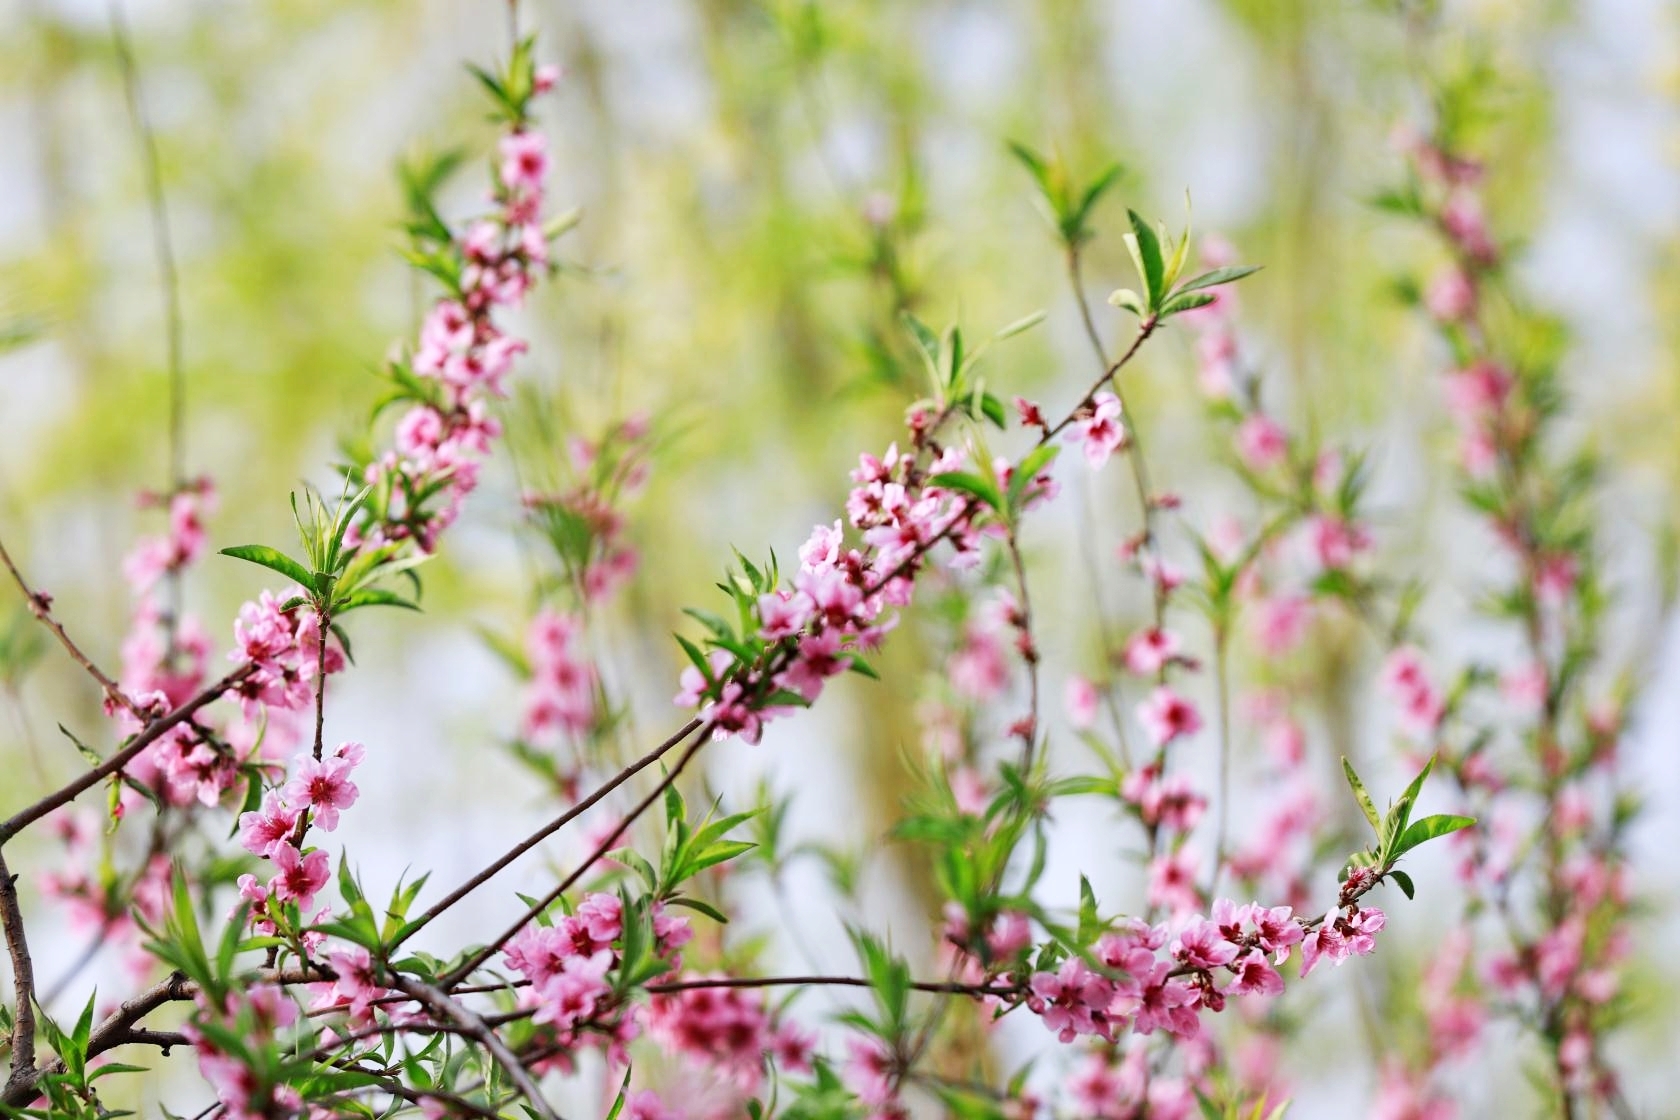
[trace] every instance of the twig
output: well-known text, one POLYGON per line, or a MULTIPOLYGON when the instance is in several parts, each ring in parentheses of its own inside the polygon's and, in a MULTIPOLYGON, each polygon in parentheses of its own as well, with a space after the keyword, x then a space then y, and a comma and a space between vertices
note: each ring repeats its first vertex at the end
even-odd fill
POLYGON ((46 593, 35 591, 27 582, 5 547, 4 542, 0 540, 0 560, 25 598, 30 611, 57 639, 73 660, 85 670, 100 686, 108 702, 141 718, 141 711, 113 679, 101 670, 79 647, 51 613, 52 597, 46 593))
POLYGON ((690 760, 707 741, 705 736, 692 741, 679 757, 672 769, 619 823, 614 829, 577 868, 552 890, 533 904, 516 922, 454 969, 442 980, 441 986, 447 992, 483 964, 509 940, 518 934, 532 920, 574 885, 601 858, 616 845, 626 831, 677 779, 690 760))
POLYGON ((14 1085, 28 1081, 33 1085, 35 1053, 34 983, 33 966, 17 896, 15 881, 0 852, 0 918, 12 965, 16 1005, 11 1036, 12 1058, 5 1094, 9 1099, 14 1085))
POLYGON ((3 844, 31 824, 74 799, 106 778, 121 771, 143 751, 170 729, 191 718, 194 713, 218 699, 250 674, 254 667, 248 663, 225 676, 173 711, 148 723, 129 743, 103 763, 0 823, 0 844, 3 844))
MULTIPOLYGON (((109 19, 113 44, 122 78, 124 96, 144 174, 154 253, 160 282, 165 330, 166 358, 169 383, 168 420, 168 493, 172 496, 185 489, 185 395, 180 288, 173 248, 156 137, 144 104, 132 42, 121 0, 109 0, 109 19)), ((176 660, 182 605, 181 568, 171 564, 164 574, 167 598, 164 618, 166 629, 165 661, 172 664, 176 660)))
POLYGON ((702 720, 694 718, 660 744, 621 771, 612 779, 514 847, 424 912, 392 942, 390 948, 395 948, 534 847, 592 807, 634 775, 655 762, 702 727, 702 720))
POLYGON ((519 1058, 513 1054, 483 1019, 438 988, 410 978, 397 977, 397 986, 442 1014, 456 1021, 484 1045, 539 1114, 549 1120, 562 1120, 543 1096, 519 1058))

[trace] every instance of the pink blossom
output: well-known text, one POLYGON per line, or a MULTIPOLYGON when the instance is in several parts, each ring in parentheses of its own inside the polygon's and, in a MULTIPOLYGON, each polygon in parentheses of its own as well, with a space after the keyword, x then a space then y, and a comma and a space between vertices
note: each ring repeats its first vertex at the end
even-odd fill
POLYGON ((1151 741, 1158 748, 1180 737, 1195 734, 1204 726, 1199 712, 1193 703, 1164 685, 1153 690, 1148 698, 1137 706, 1137 715, 1151 741))
POLYGON ((1297 648, 1304 637, 1312 619, 1312 602, 1303 595, 1278 595, 1258 600, 1252 606, 1249 629, 1256 643, 1265 654, 1272 657, 1283 656, 1297 648))
POLYGON ((1181 642, 1177 634, 1169 630, 1152 628, 1134 633, 1127 642, 1124 650, 1123 661, 1128 671, 1141 676, 1153 675, 1160 672, 1166 664, 1180 653, 1181 642))
POLYGON ((501 139, 500 144, 501 165, 500 174, 503 185, 511 191, 540 191, 547 168, 546 139, 540 131, 513 132, 501 139))
POLYGON ((1510 703, 1524 713, 1531 716, 1538 715, 1543 709, 1548 698, 1549 686, 1546 666, 1540 662, 1533 662, 1520 668, 1512 670, 1502 677, 1500 683, 1501 692, 1510 703))
POLYGON ((339 818, 339 812, 352 806, 358 797, 358 787, 348 779, 354 765, 347 757, 340 755, 320 760, 306 759, 284 791, 288 803, 300 809, 310 807, 313 821, 326 831, 335 831, 339 818))
POLYGON ((1187 914, 1197 909, 1202 902, 1196 885, 1197 861, 1195 852, 1187 847, 1175 852, 1159 856, 1150 862, 1147 898, 1151 906, 1161 907, 1175 914, 1187 914))
POLYGON ((1463 270, 1456 267, 1448 267, 1439 272, 1430 283, 1424 295, 1424 303, 1430 314, 1439 322, 1444 324, 1460 322, 1466 319, 1474 312, 1476 304, 1476 291, 1473 283, 1463 270))
POLYGON ((318 892, 326 886, 330 878, 330 862, 326 851, 314 850, 305 856, 288 843, 273 847, 271 858, 279 873, 270 881, 269 890, 275 898, 281 901, 295 900, 300 910, 308 910, 318 892))
POLYGON ((1277 971, 1261 952, 1249 951, 1232 965, 1237 977, 1226 990, 1229 994, 1238 995, 1254 994, 1268 996, 1280 994, 1284 988, 1284 982, 1277 971))
POLYGON ((270 859, 276 846, 288 843, 297 822, 298 811, 285 806, 273 790, 266 794, 261 809, 242 813, 238 821, 241 845, 249 852, 270 859))
POLYGON ((803 593, 773 592, 759 597, 757 605, 761 628, 758 635, 767 640, 778 640, 796 633, 804 627, 814 609, 814 602, 803 593))
POLYGON ((1238 426, 1235 436, 1237 452, 1245 465, 1252 471, 1263 472, 1271 469, 1284 461, 1288 451, 1288 436, 1282 426, 1269 417, 1257 413, 1249 416, 1238 426))
POLYGON ((1076 731, 1089 730, 1095 723, 1100 696, 1097 686, 1086 677, 1075 675, 1068 679, 1065 690, 1064 701, 1069 723, 1076 731))
POLYGON ((1111 982, 1093 972, 1078 957, 1065 960, 1056 973, 1038 972, 1031 977, 1028 1006, 1063 1043, 1070 1043, 1080 1035, 1095 1035, 1105 1038, 1113 1038, 1107 1010, 1116 993, 1111 982))
POLYGON ((990 633, 970 629, 963 645, 951 658, 948 667, 949 679, 953 689, 961 696, 982 703, 995 698, 1008 684, 1009 668, 1002 643, 990 633))
POLYGON ((1357 557, 1371 548, 1372 541, 1368 530, 1363 526, 1334 515, 1320 514, 1310 520, 1307 529, 1311 549, 1319 567, 1328 571, 1342 570, 1350 566, 1357 557))
POLYGON ((1101 468, 1113 453, 1123 449, 1127 443, 1127 432, 1121 420, 1121 406, 1116 394, 1104 391, 1093 396, 1090 411, 1073 424, 1067 435, 1068 441, 1082 443, 1088 461, 1093 469, 1101 468))

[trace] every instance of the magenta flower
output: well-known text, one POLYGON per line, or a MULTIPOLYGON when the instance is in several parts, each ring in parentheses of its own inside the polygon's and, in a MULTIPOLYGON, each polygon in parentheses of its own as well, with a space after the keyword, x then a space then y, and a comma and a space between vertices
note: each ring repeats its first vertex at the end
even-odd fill
POLYGON ((1171 660, 1178 655, 1181 649, 1181 641, 1175 633, 1167 629, 1152 628, 1134 633, 1127 642, 1123 655, 1124 664, 1128 671, 1141 676, 1155 675, 1171 660))
MULTIPOLYGON (((311 808, 313 821, 326 831, 335 831, 339 820, 339 811, 353 806, 358 796, 358 787, 348 779, 354 764, 346 757, 334 756, 322 760, 306 759, 300 766, 295 777, 285 787, 284 793, 288 803, 300 809, 307 807, 311 808)), ((353 745, 360 751, 360 744, 353 745)))
POLYGON ((1092 400, 1090 411, 1075 422, 1070 429, 1067 437, 1070 442, 1082 443, 1088 461, 1093 469, 1101 468, 1113 453, 1124 448, 1127 442, 1126 430, 1121 420, 1121 404, 1114 393, 1105 391, 1097 394, 1092 400))
POLYGON ((276 846, 287 843, 297 823, 298 811, 284 805, 273 790, 266 793, 261 809, 242 813, 239 819, 240 843, 248 851, 263 858, 271 858, 276 846))
POLYGON ((1077 675, 1069 678, 1065 687, 1064 702, 1069 723, 1076 730, 1088 730, 1095 724, 1100 697, 1097 686, 1087 678, 1077 675))
POLYGON ((1195 734, 1204 726, 1199 712, 1193 703, 1166 686, 1160 686, 1153 691, 1147 699, 1138 705, 1137 715, 1150 739, 1156 747, 1161 747, 1182 736, 1195 734))
POLYGON ((316 894, 326 886, 330 878, 330 862, 327 852, 316 850, 304 856, 291 844, 283 844, 274 848, 271 858, 279 872, 269 883, 269 892, 280 901, 294 900, 302 911, 310 908, 316 894))
POLYGON ((1269 417, 1256 413, 1246 418, 1237 428, 1235 435, 1237 453, 1247 467, 1254 472, 1264 472, 1283 462, 1288 452, 1288 436, 1282 426, 1269 417))

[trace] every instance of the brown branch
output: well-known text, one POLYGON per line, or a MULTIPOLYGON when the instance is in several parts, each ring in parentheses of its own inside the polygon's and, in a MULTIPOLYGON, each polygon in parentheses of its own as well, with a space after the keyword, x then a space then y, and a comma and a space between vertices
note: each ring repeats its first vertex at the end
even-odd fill
POLYGON ((5 547, 4 542, 0 540, 0 560, 25 598, 31 613, 51 632, 74 661, 98 683, 109 704, 122 707, 139 718, 144 718, 142 712, 113 679, 99 668, 78 646, 51 612, 52 597, 48 593, 35 591, 27 582, 5 547))
POLYGON ((513 1054, 483 1019, 438 988, 420 981, 397 976, 397 986, 436 1011, 457 1022, 484 1045, 539 1114, 549 1120, 562 1120, 544 1097, 519 1058, 513 1054))
POLYGON ((14 1086, 27 1081, 33 1086, 35 1053, 34 981, 33 966, 17 896, 15 880, 0 853, 0 919, 12 966, 16 1005, 11 1039, 12 1055, 10 1073, 5 1086, 5 1097, 10 1098, 14 1086))
POLYGON ((152 720, 122 748, 103 763, 0 823, 0 845, 4 843, 34 822, 71 801, 106 778, 121 771, 149 746, 169 730, 191 718, 197 711, 213 702, 251 674, 255 667, 247 663, 225 676, 167 715, 152 720))
POLYGON ((424 912, 390 944, 390 949, 394 949, 436 918, 527 852, 593 806, 637 773, 651 765, 702 727, 702 720, 694 718, 660 744, 621 771, 612 779, 511 849, 424 912))
POLYGON ((619 823, 614 829, 577 868, 552 890, 533 905, 513 924, 445 976, 441 983, 443 990, 448 991, 482 965, 505 944, 568 890, 619 841, 628 829, 676 780, 691 759, 708 740, 702 737, 692 741, 680 756, 672 769, 619 823))

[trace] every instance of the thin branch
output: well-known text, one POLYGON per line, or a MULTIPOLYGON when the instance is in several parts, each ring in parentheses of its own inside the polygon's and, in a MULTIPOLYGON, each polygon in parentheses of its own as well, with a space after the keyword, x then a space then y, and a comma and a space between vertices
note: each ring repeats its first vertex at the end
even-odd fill
POLYGON ((225 676, 173 711, 148 723, 128 744, 103 763, 0 823, 0 844, 3 844, 31 824, 74 799, 106 778, 121 771, 149 746, 172 728, 188 720, 200 709, 215 701, 249 675, 254 667, 248 663, 225 676))
POLYGON ((616 845, 628 829, 677 779, 690 760, 708 740, 702 737, 692 741, 679 757, 673 768, 619 823, 614 829, 577 868, 552 890, 533 905, 512 925, 444 977, 441 986, 447 992, 483 964, 582 877, 597 862, 616 845))
POLYGON ((438 988, 410 978, 398 977, 397 984, 403 990, 447 1017, 456 1021, 485 1046, 538 1113, 548 1120, 562 1120, 545 1099, 520 1060, 480 1017, 438 988))
POLYGON ((0 540, 0 560, 25 598, 30 611, 57 639, 73 660, 85 670, 100 686, 109 704, 121 707, 140 718, 142 714, 135 704, 112 678, 102 671, 79 647, 51 613, 52 598, 48 593, 35 591, 27 582, 5 547, 4 542, 0 540))
MULTIPOLYGON (((124 97, 144 175, 154 253, 160 284, 163 309, 168 380, 168 494, 172 496, 185 490, 185 397, 182 316, 179 279, 174 255, 156 135, 145 107, 130 33, 121 0, 109 0, 109 18, 112 40, 122 79, 124 97)), ((172 564, 165 572, 166 603, 164 618, 166 634, 165 661, 173 665, 179 651, 178 638, 183 609, 181 568, 172 564)))
POLYGON ((112 39, 121 75, 126 106, 135 134, 145 178, 154 252, 161 285, 166 336, 167 366, 170 382, 168 440, 171 490, 178 490, 184 483, 184 407, 182 319, 178 276, 173 249, 156 138, 143 100, 131 37, 121 0, 110 0, 109 15, 112 39))
POLYGON ((394 949, 545 839, 557 832, 643 769, 651 765, 700 729, 703 721, 695 717, 660 744, 621 771, 612 779, 511 849, 424 912, 390 944, 390 949, 394 949))
POLYGON ((1021 755, 1021 771, 1024 778, 1031 770, 1039 732, 1040 714, 1040 656, 1033 630, 1033 615, 1027 577, 1015 526, 1011 525, 1006 542, 1018 593, 1019 629, 1022 639, 1020 654, 1027 667, 1029 688, 1029 708, 1021 755))
POLYGON ((27 1081, 33 1084, 35 1053, 34 981, 33 966, 17 896, 15 880, 0 853, 0 918, 12 966, 16 1006, 11 1041, 12 1052, 11 1071, 6 1084, 5 1096, 10 1097, 13 1086, 27 1081))

